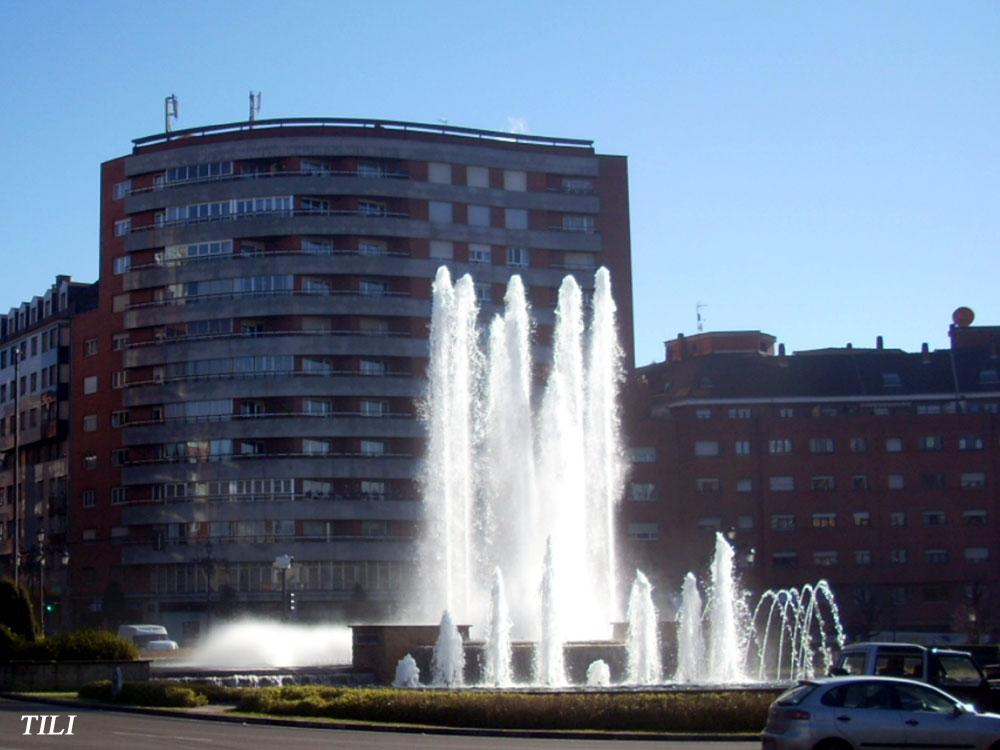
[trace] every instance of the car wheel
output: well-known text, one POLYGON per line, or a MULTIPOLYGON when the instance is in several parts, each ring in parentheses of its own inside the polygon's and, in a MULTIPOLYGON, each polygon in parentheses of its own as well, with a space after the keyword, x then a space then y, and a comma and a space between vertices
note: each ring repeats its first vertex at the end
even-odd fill
POLYGON ((852 745, 846 741, 839 739, 826 739, 816 745, 813 750, 853 750, 852 745))

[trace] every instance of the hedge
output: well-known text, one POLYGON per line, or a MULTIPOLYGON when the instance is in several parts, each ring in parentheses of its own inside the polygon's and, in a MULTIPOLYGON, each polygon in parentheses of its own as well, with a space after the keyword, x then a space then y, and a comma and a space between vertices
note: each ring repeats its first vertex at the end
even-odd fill
POLYGON ((42 640, 27 641, 0 625, 0 660, 56 661, 77 660, 112 661, 131 661, 139 658, 139 652, 133 643, 108 631, 88 629, 73 631, 42 640))
POLYGON ((208 700, 205 696, 177 683, 165 681, 129 682, 124 683, 116 701, 112 698, 112 684, 110 680, 103 680, 86 684, 77 691, 80 698, 135 706, 192 708, 207 704, 208 700))

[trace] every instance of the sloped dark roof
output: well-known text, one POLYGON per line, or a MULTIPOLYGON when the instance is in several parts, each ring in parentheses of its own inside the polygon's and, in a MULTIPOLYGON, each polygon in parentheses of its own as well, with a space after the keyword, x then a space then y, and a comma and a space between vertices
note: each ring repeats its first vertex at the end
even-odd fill
POLYGON ((940 350, 924 354, 882 349, 828 349, 797 353, 791 356, 762 356, 744 353, 714 353, 677 362, 655 364, 636 370, 636 375, 647 377, 652 392, 670 401, 692 398, 758 399, 870 397, 874 399, 923 394, 946 395, 960 392, 967 395, 1000 391, 1000 358, 992 357, 989 348, 958 350, 940 350))

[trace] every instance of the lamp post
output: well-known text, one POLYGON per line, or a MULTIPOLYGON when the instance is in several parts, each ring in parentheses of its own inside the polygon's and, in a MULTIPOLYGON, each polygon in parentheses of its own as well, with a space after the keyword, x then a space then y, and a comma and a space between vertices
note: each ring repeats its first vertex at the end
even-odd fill
POLYGON ((274 559, 273 567, 281 571, 282 587, 281 605, 282 613, 282 621, 288 621, 288 609, 287 574, 294 561, 293 557, 284 553, 274 559))
POLYGON ((37 557, 39 585, 39 620, 43 637, 45 634, 45 607, 44 584, 45 552, 45 529, 40 527, 37 533, 38 553, 37 557))
POLYGON ((13 576, 16 586, 19 582, 20 552, 20 527, 21 519, 20 496, 20 411, 19 368, 20 362, 23 358, 23 342, 13 349, 14 378, 13 382, 14 398, 14 497, 14 514, 13 576))

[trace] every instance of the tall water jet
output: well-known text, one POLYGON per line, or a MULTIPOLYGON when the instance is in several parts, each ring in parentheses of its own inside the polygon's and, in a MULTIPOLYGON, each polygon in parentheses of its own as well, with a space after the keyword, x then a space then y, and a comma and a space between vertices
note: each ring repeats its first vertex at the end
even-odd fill
POLYGON ((512 684, 512 657, 511 626, 501 570, 497 567, 494 573, 488 629, 487 633, 483 684, 497 687, 504 687, 512 684))
POLYGON ((541 520, 559 554, 557 561, 562 600, 571 610, 563 609, 550 613, 550 617, 561 619, 560 628, 564 633, 567 627, 577 628, 586 623, 590 614, 601 611, 597 605, 601 598, 595 591, 594 580, 603 580, 590 569, 588 549, 588 516, 586 502, 586 463, 584 434, 585 378, 583 358, 583 302, 580 288, 573 276, 566 276, 560 286, 553 339, 553 359, 543 399, 538 430, 540 437, 539 494, 546 499, 541 520))
POLYGON ((610 685, 610 666, 603 660, 595 660, 589 664, 586 673, 586 685, 592 687, 606 687, 610 685))
POLYGON ((623 378, 622 362, 623 354, 618 341, 616 325, 616 306, 611 293, 610 272, 603 267, 596 271, 587 362, 585 432, 587 480, 588 542, 590 554, 590 570, 603 577, 602 601, 598 601, 599 613, 608 622, 619 619, 618 581, 615 542, 616 507, 622 495, 625 474, 618 400, 620 385, 623 378))
POLYGON ((449 611, 445 610, 440 621, 439 634, 433 650, 431 667, 432 677, 432 684, 439 686, 460 686, 464 684, 464 669, 465 663, 463 641, 449 611))
POLYGON ((702 624, 703 605, 694 574, 689 572, 685 577, 682 587, 681 600, 677 624, 678 661, 674 681, 684 683, 694 682, 702 678, 705 667, 705 648, 702 624))
POLYGON ((472 458, 474 411, 479 361, 476 326, 477 309, 472 280, 466 275, 454 286, 447 268, 443 266, 438 269, 433 285, 433 301, 430 338, 429 388, 426 407, 428 445, 423 477, 423 493, 435 501, 427 504, 427 523, 421 556, 424 566, 422 577, 428 587, 422 598, 425 603, 443 602, 444 606, 464 614, 469 611, 472 568, 472 508, 475 490, 472 458))
POLYGON ((721 533, 716 533, 715 549, 711 565, 711 591, 707 609, 709 624, 708 664, 707 677, 713 683, 745 682, 744 666, 745 652, 744 636, 739 625, 739 615, 742 603, 735 583, 734 562, 734 552, 721 533))
POLYGON ((490 325, 482 465, 484 503, 482 509, 484 537, 480 545, 494 565, 503 558, 506 572, 505 588, 512 596, 514 620, 522 624, 523 635, 533 634, 527 624, 536 622, 537 614, 533 609, 537 584, 537 568, 542 558, 544 537, 539 530, 537 495, 535 488, 535 446, 531 399, 532 390, 531 323, 523 284, 519 276, 511 276, 507 286, 504 315, 494 318, 490 325))
POLYGON ((553 559, 552 542, 550 537, 546 542, 544 561, 544 570, 541 587, 541 637, 538 643, 535 659, 535 679, 537 683, 550 686, 558 686, 566 683, 562 633, 559 628, 560 623, 557 617, 560 601, 557 595, 557 574, 553 559))
POLYGON ((626 645, 628 661, 626 681, 630 684, 645 685, 659 684, 662 680, 662 673, 660 647, 658 633, 657 612, 652 600, 652 587, 646 576, 641 571, 637 571, 631 590, 628 605, 628 628, 626 645))

